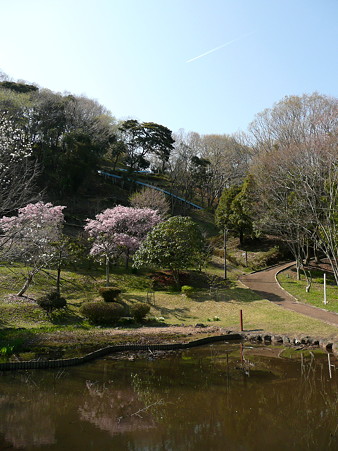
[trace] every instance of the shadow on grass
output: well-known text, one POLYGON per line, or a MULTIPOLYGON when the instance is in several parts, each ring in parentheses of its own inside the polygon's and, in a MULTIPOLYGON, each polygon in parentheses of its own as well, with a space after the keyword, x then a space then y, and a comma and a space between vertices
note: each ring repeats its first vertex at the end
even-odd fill
POLYGON ((238 287, 225 290, 224 289, 213 292, 210 294, 209 292, 199 293, 197 292, 192 294, 191 299, 196 302, 203 302, 207 301, 224 302, 233 301, 244 302, 246 303, 261 300, 267 296, 265 296, 262 298, 259 293, 254 291, 238 287))
POLYGON ((34 333, 28 330, 17 329, 11 328, 0 330, 0 347, 5 346, 14 346, 14 352, 19 352, 24 350, 29 349, 29 344, 37 337, 34 333))
POLYGON ((255 300, 261 300, 266 299, 272 302, 280 304, 281 303, 285 301, 285 299, 277 294, 271 293, 272 292, 267 292, 260 290, 251 290, 253 289, 249 290, 257 297, 255 300))
MULTIPOLYGON (((191 317, 188 315, 189 309, 185 307, 181 308, 170 308, 161 306, 156 303, 156 293, 155 296, 155 301, 147 301, 147 295, 137 295, 129 294, 124 293, 123 296, 124 300, 131 304, 137 302, 141 302, 149 304, 156 313, 157 316, 172 316, 176 318, 176 319, 183 320, 191 317)), ((179 293, 170 292, 168 294, 177 296, 179 293)), ((163 326, 165 324, 161 321, 158 325, 163 326)))
POLYGON ((81 316, 71 311, 66 307, 66 308, 54 312, 49 315, 49 319, 52 324, 57 325, 80 325, 86 320, 81 316))
POLYGON ((164 316, 162 317, 168 316, 172 316, 179 320, 183 321, 187 319, 194 318, 190 315, 188 315, 189 311, 189 309, 185 307, 183 308, 169 308, 156 305, 152 304, 152 308, 157 311, 158 316, 164 316))

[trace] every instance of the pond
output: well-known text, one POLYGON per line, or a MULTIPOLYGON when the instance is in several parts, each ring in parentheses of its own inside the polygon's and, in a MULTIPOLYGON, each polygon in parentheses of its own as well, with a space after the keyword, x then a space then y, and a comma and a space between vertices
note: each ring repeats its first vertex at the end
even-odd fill
POLYGON ((338 360, 331 356, 331 378, 327 354, 301 350, 292 352, 292 356, 286 356, 288 349, 274 347, 224 343, 166 353, 158 352, 138 354, 132 353, 103 359, 81 366, 58 370, 35 370, 0 373, 0 449, 41 450, 145 450, 149 451, 168 450, 178 451, 199 450, 338 450, 338 360))

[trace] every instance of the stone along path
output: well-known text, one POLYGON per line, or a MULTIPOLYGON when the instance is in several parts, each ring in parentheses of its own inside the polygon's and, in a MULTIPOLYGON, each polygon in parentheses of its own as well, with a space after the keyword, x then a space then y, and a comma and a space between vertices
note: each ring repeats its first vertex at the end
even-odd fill
POLYGON ((258 294, 264 299, 266 299, 286 309, 294 311, 316 319, 322 320, 331 325, 338 326, 338 314, 326 311, 316 307, 298 302, 294 297, 280 287, 276 280, 276 274, 281 271, 293 265, 288 263, 283 265, 274 267, 267 270, 254 273, 247 275, 241 276, 240 280, 244 285, 258 294))

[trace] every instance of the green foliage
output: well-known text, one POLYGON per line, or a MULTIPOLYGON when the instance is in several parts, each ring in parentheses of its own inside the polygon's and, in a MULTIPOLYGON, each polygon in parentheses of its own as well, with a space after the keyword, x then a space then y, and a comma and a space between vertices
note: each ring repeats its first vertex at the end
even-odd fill
POLYGON ((187 285, 183 285, 181 288, 181 291, 183 295, 184 293, 187 297, 191 297, 192 293, 194 292, 194 288, 191 286, 187 285))
POLYGON ((169 268, 173 273, 176 285, 179 285, 179 272, 184 269, 195 266, 200 267, 204 262, 206 258, 206 243, 199 228, 190 218, 186 217, 177 216, 155 226, 153 230, 149 233, 134 256, 134 266, 139 267, 148 265, 163 268, 169 268))
POLYGON ((4 357, 8 357, 12 355, 14 352, 14 345, 7 345, 0 348, 0 356, 4 357))
POLYGON ((131 119, 123 122, 119 128, 122 135, 125 146, 126 155, 125 162, 130 168, 131 170, 138 169, 144 169, 149 167, 150 163, 147 158, 151 154, 156 156, 160 163, 159 171, 164 172, 165 166, 169 158, 171 151, 173 148, 174 139, 172 137, 172 132, 166 127, 155 123, 149 122, 139 123, 136 119, 131 119))
POLYGON ((220 317, 219 316, 215 316, 210 318, 207 318, 207 320, 208 322, 221 321, 220 317))
POLYGON ((250 198, 251 179, 249 176, 242 185, 235 185, 224 189, 215 213, 215 223, 221 228, 230 230, 236 234, 239 235, 241 244, 243 243, 244 234, 252 234, 253 226, 252 220, 250 216, 250 198))
POLYGON ((133 305, 132 305, 130 309, 130 312, 132 316, 137 322, 141 322, 149 312, 150 311, 150 307, 148 304, 142 303, 137 303, 133 305))
POLYGON ((113 325, 125 314, 125 310, 124 306, 119 303, 113 302, 105 303, 107 302, 89 302, 83 304, 80 309, 81 313, 93 323, 97 325, 113 325))
POLYGON ((12 82, 8 81, 2 81, 4 82, 0 82, 0 86, 3 88, 19 93, 26 93, 35 92, 39 90, 36 86, 23 83, 12 82))
POLYGON ((50 313, 54 310, 59 309, 66 307, 67 303, 66 299, 60 296, 60 293, 56 291, 51 291, 51 292, 38 299, 37 302, 40 307, 50 313))
POLYGON ((115 287, 100 287, 98 291, 99 291, 100 296, 104 299, 105 302, 116 302, 118 297, 121 292, 121 291, 119 288, 115 287))

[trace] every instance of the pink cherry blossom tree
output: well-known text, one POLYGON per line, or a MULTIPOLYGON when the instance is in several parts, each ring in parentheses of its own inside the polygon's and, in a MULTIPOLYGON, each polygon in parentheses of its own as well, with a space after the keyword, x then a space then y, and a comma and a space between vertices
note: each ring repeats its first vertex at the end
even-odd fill
POLYGON ((111 209, 107 209, 100 214, 96 215, 96 219, 87 219, 87 224, 85 228, 93 242, 90 254, 94 257, 105 260, 106 270, 106 284, 109 285, 109 266, 111 261, 119 257, 120 255, 125 254, 127 268, 130 255, 136 251, 151 229, 162 220, 160 216, 155 210, 147 208, 137 208, 117 206, 111 209))
POLYGON ((35 275, 42 269, 48 266, 58 255, 59 251, 55 244, 61 240, 64 217, 63 212, 64 206, 54 206, 50 203, 37 202, 39 203, 32 203, 18 210, 18 215, 10 217, 3 216, 0 220, 0 229, 2 232, 0 240, 0 248, 4 258, 10 261, 17 261, 24 262, 27 266, 27 271, 25 283, 17 294, 18 296, 22 296, 26 291, 32 282, 35 275))

